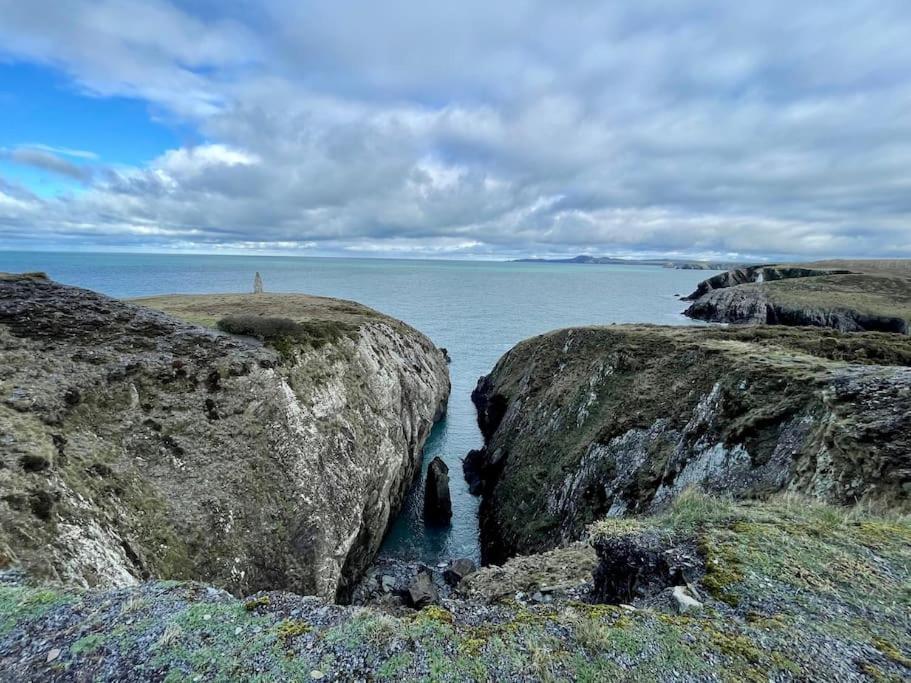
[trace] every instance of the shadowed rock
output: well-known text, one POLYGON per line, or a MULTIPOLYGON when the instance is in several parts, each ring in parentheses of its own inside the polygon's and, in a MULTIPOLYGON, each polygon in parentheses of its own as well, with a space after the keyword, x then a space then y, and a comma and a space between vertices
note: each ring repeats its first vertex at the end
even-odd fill
POLYGON ((449 486, 448 467, 441 458, 437 457, 429 464, 425 486, 424 514, 427 521, 435 524, 448 523, 452 515, 452 510, 449 486))

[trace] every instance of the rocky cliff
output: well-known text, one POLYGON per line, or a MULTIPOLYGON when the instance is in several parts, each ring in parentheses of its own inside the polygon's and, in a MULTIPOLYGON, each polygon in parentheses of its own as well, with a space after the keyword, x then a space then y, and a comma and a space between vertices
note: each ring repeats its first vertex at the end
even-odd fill
POLYGON ((843 335, 833 331, 775 328, 666 328, 646 326, 566 329, 527 340, 512 348, 480 382, 473 396, 487 445, 465 463, 480 474, 482 547, 485 559, 498 562, 514 554, 543 550, 581 537, 589 524, 602 517, 661 510, 685 489, 693 486, 715 493, 751 497, 787 489, 835 503, 876 500, 907 507, 911 484, 911 341, 898 335, 843 335))
POLYGON ((332 598, 341 595, 372 559, 418 465, 423 443, 448 399, 449 381, 444 355, 416 330, 355 303, 295 295, 256 295, 176 297, 146 302, 201 322, 244 333, 229 335, 154 310, 32 276, 0 277, 0 564, 22 566, 32 577, 84 586, 125 586, 147 578, 204 580, 239 594, 276 587, 332 598))
POLYGON ((689 317, 712 322, 828 327, 844 331, 876 331, 908 334, 911 329, 911 268, 907 262, 887 262, 888 268, 874 262, 848 262, 855 270, 801 266, 758 266, 731 270, 703 281, 687 299, 693 302, 685 312, 689 317))

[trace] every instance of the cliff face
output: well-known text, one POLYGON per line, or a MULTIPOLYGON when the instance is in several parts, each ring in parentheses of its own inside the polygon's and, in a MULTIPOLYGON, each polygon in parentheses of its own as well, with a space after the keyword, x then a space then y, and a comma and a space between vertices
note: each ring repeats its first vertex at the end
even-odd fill
MULTIPOLYGON (((911 274, 906 265, 893 264, 891 268, 872 269, 868 272, 855 272, 843 269, 826 269, 797 266, 760 266, 731 270, 703 281, 687 299, 693 302, 685 312, 687 316, 700 320, 738 324, 771 324, 797 326, 829 327, 843 332, 874 331, 908 334, 911 329, 911 274)), ((865 262, 855 262, 862 269, 871 267, 865 262)))
POLYGON ((512 555, 545 549, 580 537, 588 525, 601 517, 661 510, 687 487, 744 497, 785 490, 802 492, 837 504, 872 498, 906 506, 911 482, 911 363, 911 339, 889 335, 842 335, 830 332, 776 328, 674 328, 618 326, 563 330, 522 342, 501 358, 490 375, 481 379, 474 396, 487 445, 479 458, 483 493, 481 511, 482 547, 486 560, 497 562, 512 555))
POLYGON ((132 584, 147 577, 206 580, 240 595, 264 588, 284 588, 331 598, 342 594, 373 557, 419 463, 422 445, 449 398, 449 378, 443 354, 423 335, 401 323, 353 303, 291 295, 180 297, 177 309, 194 309, 198 319, 234 311, 293 317, 296 334, 265 345, 252 338, 225 335, 146 308, 37 278, 5 277, 0 282, 0 556, 4 564, 22 564, 32 576, 86 586, 132 584))
POLYGON ((852 271, 841 269, 824 269, 795 266, 758 265, 731 269, 707 279, 700 283, 695 291, 683 300, 696 300, 708 293, 715 290, 729 288, 748 283, 759 283, 779 280, 842 274, 848 274, 852 271))

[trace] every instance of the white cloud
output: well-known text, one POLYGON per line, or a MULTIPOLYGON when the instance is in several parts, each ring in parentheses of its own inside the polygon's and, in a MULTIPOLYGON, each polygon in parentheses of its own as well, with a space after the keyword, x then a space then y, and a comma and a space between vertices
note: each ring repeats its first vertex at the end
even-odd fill
MULTIPOLYGON (((140 97, 194 126, 207 143, 168 151, 144 167, 95 172, 86 191, 54 199, 23 198, 28 210, 0 202, 0 239, 38 234, 51 241, 77 235, 93 241, 201 248, 274 249, 476 255, 594 252, 701 254, 911 256, 911 41, 911 6, 902 0, 847 0, 837 3, 675 1, 549 3, 519 0, 492 3, 334 2, 268 2, 249 6, 129 0, 0 2, 0 54, 59 67, 90 94, 140 97)), ((31 146, 33 164, 73 177, 91 158, 80 152, 31 146)))

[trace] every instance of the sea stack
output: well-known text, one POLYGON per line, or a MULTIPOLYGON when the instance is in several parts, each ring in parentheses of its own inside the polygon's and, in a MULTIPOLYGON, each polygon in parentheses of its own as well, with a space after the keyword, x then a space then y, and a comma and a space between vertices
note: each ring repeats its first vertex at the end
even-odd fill
POLYGON ((449 486, 448 467, 441 458, 436 457, 431 462, 428 469, 425 487, 425 497, 424 508, 425 520, 432 523, 441 524, 448 524, 452 515, 452 510, 449 486))

